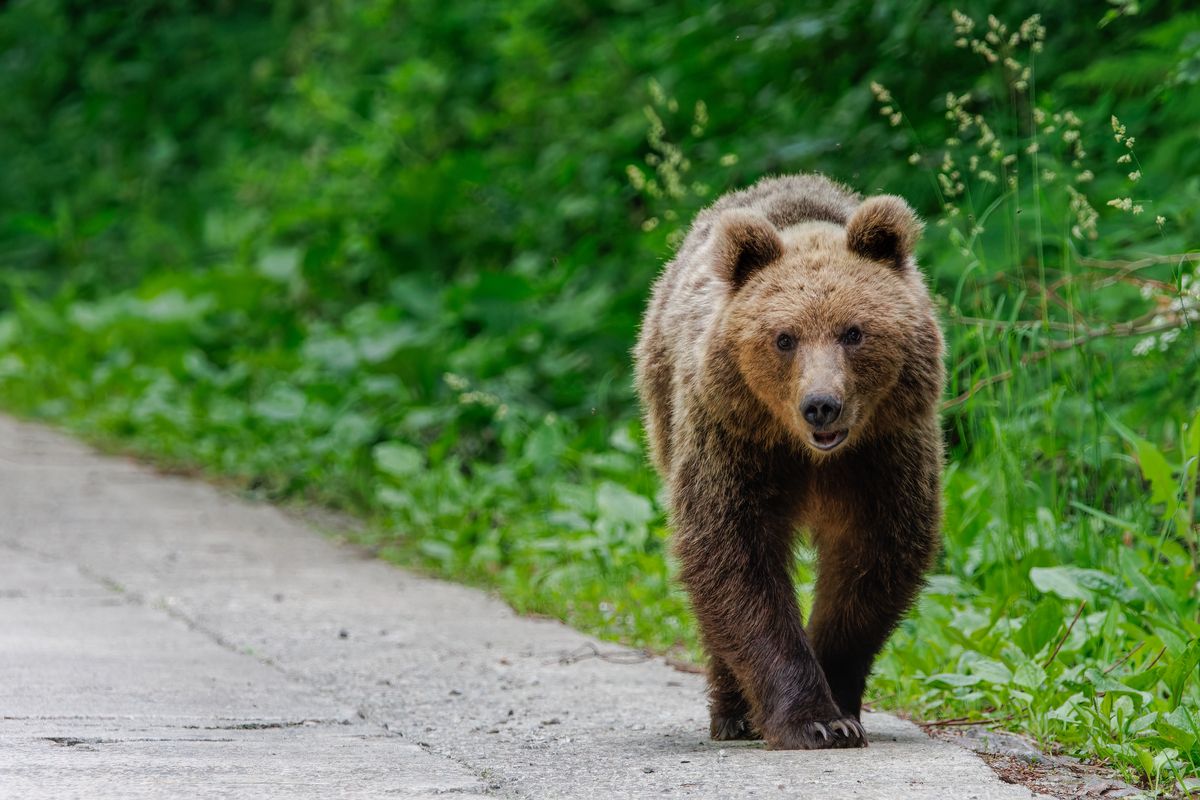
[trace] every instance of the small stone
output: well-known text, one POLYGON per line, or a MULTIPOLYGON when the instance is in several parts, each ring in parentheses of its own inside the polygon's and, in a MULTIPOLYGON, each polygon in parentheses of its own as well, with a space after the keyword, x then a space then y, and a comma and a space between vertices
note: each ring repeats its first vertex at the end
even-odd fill
POLYGON ((339 630, 338 635, 339 639, 348 639, 350 635, 349 631, 344 628, 339 630))
POLYGON ((652 767, 647 766, 642 768, 642 772, 647 774, 652 773, 656 770, 652 767))

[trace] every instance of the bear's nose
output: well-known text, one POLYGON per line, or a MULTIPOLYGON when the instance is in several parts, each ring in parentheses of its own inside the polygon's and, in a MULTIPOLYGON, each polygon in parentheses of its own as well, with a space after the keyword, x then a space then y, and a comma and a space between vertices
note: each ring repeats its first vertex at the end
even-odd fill
POLYGON ((803 399, 802 406, 802 412, 805 419, 814 427, 822 427, 830 424, 837 420, 842 410, 842 404, 839 398, 829 394, 810 394, 803 399))

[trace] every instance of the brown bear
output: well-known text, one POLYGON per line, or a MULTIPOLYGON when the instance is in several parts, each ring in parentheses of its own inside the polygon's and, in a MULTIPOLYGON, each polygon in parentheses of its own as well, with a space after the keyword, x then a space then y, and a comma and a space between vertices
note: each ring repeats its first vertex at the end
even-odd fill
POLYGON ((873 660, 917 594, 940 542, 940 487, 944 451, 937 414, 944 381, 942 334, 912 252, 923 226, 907 203, 896 196, 862 197, 819 175, 767 178, 747 189, 727 194, 697 216, 679 251, 653 287, 636 351, 637 381, 654 462, 669 487, 675 552, 708 655, 712 739, 764 738, 771 749, 857 747, 868 743, 860 719, 862 696, 873 660), (819 555, 816 594, 808 630, 803 626, 792 578, 796 530, 807 529, 819 555))

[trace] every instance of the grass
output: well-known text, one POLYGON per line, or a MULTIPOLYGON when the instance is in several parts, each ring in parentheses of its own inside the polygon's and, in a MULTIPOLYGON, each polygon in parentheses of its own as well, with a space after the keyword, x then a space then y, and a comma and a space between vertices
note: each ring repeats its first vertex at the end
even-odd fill
MULTIPOLYGON (((549 614, 610 639, 692 658, 699 655, 686 599, 673 581, 660 486, 645 460, 626 356, 650 279, 695 211, 717 192, 772 170, 822 167, 871 191, 891 188, 926 204, 930 226, 919 256, 939 301, 952 356, 944 417, 948 451, 944 552, 920 602, 877 662, 870 702, 928 720, 974 718, 1026 732, 1050 748, 1103 762, 1162 794, 1200 771, 1200 621, 1196 487, 1200 448, 1200 281, 1196 278, 1199 187, 1171 171, 1193 144, 1181 132, 1196 112, 1182 76, 1158 110, 1109 108, 1116 91, 1072 112, 1041 63, 1065 60, 1037 19, 1009 29, 980 15, 955 17, 929 35, 960 56, 940 97, 928 97, 929 75, 895 86, 874 85, 861 69, 834 106, 864 135, 841 156, 819 138, 778 142, 792 103, 775 102, 761 130, 709 94, 678 99, 685 77, 655 83, 629 108, 623 64, 678 37, 619 17, 594 23, 618 52, 581 45, 566 69, 557 60, 557 31, 466 13, 490 37, 477 46, 514 70, 495 79, 468 71, 452 93, 444 77, 460 51, 455 16, 417 16, 385 37, 371 4, 353 4, 282 32, 264 21, 283 57, 245 65, 263 79, 214 117, 245 133, 211 151, 183 137, 184 161, 206 164, 199 184, 143 176, 140 201, 105 199, 134 218, 122 227, 88 208, 84 187, 64 196, 53 213, 0 227, 5 286, 0 326, 0 405, 150 458, 232 480, 262 498, 325 503, 367 519, 363 542, 392 560, 495 589, 519 610, 549 614), (587 97, 597 110, 559 114, 541 82, 521 84, 515 65, 532 65, 567 98, 587 97), (888 162, 877 186, 852 168, 866 157, 888 162), (199 216, 178 220, 173 199, 200 207, 199 216), (259 93, 271 96, 266 112, 242 118, 259 93), (1147 139, 1132 120, 1142 120, 1161 135, 1147 139)), ((706 92, 717 64, 687 62, 696 52, 741 59, 718 49, 730 24, 716 11, 691 27, 680 69, 706 92)), ((1089 91, 1126 79, 1133 69, 1094 58, 1070 75, 1089 91)), ((1191 16, 1136 28, 1157 53, 1185 42, 1191 16)), ((776 72, 772 29, 760 30, 758 55, 737 68, 776 72)), ((99 170, 87 193, 129 186, 125 172, 99 170)), ((806 605, 813 585, 811 552, 796 564, 806 605)))

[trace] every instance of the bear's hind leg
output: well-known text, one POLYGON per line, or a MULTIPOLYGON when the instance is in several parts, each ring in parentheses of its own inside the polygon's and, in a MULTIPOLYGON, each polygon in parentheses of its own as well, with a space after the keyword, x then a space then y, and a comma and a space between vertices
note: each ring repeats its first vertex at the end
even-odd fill
POLYGON ((713 740, 736 740, 761 739, 760 735, 750 722, 751 707, 735 677, 725 662, 719 655, 712 654, 708 671, 710 725, 710 735, 713 740))

